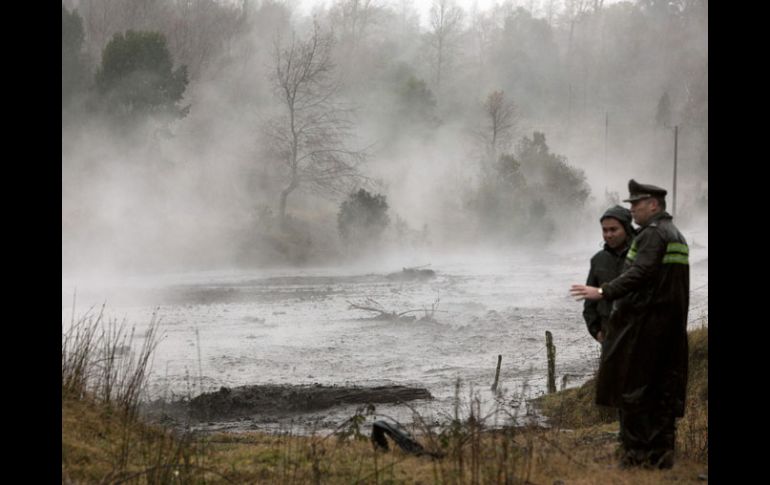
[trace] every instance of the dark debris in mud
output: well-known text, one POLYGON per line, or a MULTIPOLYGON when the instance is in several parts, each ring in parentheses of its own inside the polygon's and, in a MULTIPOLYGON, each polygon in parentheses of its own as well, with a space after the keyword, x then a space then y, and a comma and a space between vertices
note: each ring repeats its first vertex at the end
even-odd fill
POLYGON ((387 279, 393 281, 423 281, 432 279, 436 277, 436 272, 430 269, 410 268, 403 268, 401 272, 391 273, 385 276, 387 279))
POLYGON ((241 386, 232 388, 222 387, 218 391, 205 393, 188 400, 169 402, 156 401, 145 405, 143 411, 149 418, 160 422, 185 421, 217 421, 259 417, 281 418, 324 410, 339 406, 355 404, 395 403, 424 399, 433 399, 427 389, 395 385, 372 387, 355 387, 317 385, 263 385, 241 386))

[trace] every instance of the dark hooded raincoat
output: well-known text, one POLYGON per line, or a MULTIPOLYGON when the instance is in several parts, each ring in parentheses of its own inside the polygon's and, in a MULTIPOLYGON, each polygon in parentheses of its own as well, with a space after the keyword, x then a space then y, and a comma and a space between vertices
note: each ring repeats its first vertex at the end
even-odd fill
MULTIPOLYGON (((612 280, 622 273, 628 249, 627 247, 618 251, 614 250, 605 244, 604 249, 596 253, 590 261, 590 268, 586 283, 589 286, 599 287, 603 284, 612 280)), ((585 300, 583 314, 589 333, 596 339, 599 331, 603 330, 606 336, 609 317, 612 309, 612 303, 604 299, 596 301, 585 300)))
POLYGON ((654 215, 648 224, 640 229, 627 254, 624 273, 602 286, 603 298, 613 302, 613 310, 608 323, 607 343, 602 354, 597 381, 597 404, 628 409, 664 409, 677 417, 683 416, 687 379, 688 344, 687 339, 687 315, 689 300, 689 251, 685 239, 672 222, 672 217, 665 212, 654 215))
MULTIPOLYGON (((605 243, 603 249, 595 254, 591 259, 589 273, 585 285, 597 287, 614 279, 622 273, 630 243, 636 233, 631 224, 632 217, 629 210, 616 205, 605 212, 600 219, 600 222, 609 217, 613 218, 622 224, 627 236, 627 243, 624 247, 614 250, 605 243)), ((589 333, 596 339, 600 330, 607 334, 607 324, 612 308, 612 302, 605 299, 595 301, 585 299, 583 314, 589 333)))

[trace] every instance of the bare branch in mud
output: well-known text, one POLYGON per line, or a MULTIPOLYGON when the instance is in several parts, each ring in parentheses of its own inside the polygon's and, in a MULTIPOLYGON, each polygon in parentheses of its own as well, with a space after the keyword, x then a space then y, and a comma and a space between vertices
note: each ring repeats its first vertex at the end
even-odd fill
POLYGON ((350 309, 357 309, 367 311, 375 312, 387 315, 391 315, 396 318, 398 316, 394 313, 389 313, 383 309, 376 301, 367 298, 366 303, 367 305, 371 305, 373 304, 378 306, 380 308, 377 308, 370 306, 358 305, 346 300, 346 302, 350 305, 350 309))
POLYGON ((419 319, 422 321, 433 321, 433 315, 438 312, 437 308, 439 300, 438 298, 432 305, 430 310, 426 308, 414 309, 398 312, 385 310, 380 303, 372 299, 367 298, 363 304, 358 304, 346 301, 350 305, 348 309, 354 309, 379 313, 373 319, 414 321, 418 319, 415 316, 407 317, 408 314, 418 312, 424 312, 425 316, 419 319))
POLYGON ((397 314, 396 312, 389 312, 382 307, 382 305, 373 299, 367 298, 363 304, 356 304, 349 301, 345 301, 350 305, 349 309, 355 309, 379 313, 379 315, 375 317, 375 319, 396 320, 402 318, 401 314, 397 314))
POLYGON ((363 304, 358 304, 345 300, 350 305, 348 309, 353 309, 374 312, 380 314, 372 318, 376 320, 391 320, 414 321, 418 318, 414 316, 407 316, 408 314, 418 312, 423 312, 424 316, 418 319, 420 321, 435 322, 434 315, 438 312, 448 313, 445 311, 438 310, 440 299, 438 293, 430 309, 425 307, 418 309, 412 309, 400 312, 394 311, 388 311, 378 302, 370 298, 366 298, 363 304))

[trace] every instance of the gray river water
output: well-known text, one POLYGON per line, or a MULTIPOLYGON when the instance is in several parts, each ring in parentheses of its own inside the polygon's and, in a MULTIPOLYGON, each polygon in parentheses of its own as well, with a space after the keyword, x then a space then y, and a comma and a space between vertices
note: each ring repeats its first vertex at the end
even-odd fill
MULTIPOLYGON (((600 346, 588 335, 582 317, 582 302, 573 301, 568 292, 571 283, 584 282, 592 249, 581 249, 571 254, 541 252, 538 256, 526 255, 433 257, 429 262, 437 277, 426 281, 395 281, 385 275, 402 269, 390 260, 368 268, 333 268, 250 271, 233 270, 136 277, 95 281, 62 277, 62 327, 72 320, 74 294, 76 319, 92 306, 106 303, 105 315, 137 326, 138 345, 154 311, 160 319, 161 339, 152 362, 149 391, 153 397, 192 396, 204 391, 250 384, 408 385, 427 388, 436 399, 413 404, 423 418, 434 420, 451 413, 457 380, 465 402, 474 391, 488 409, 493 403, 492 385, 498 355, 503 355, 499 384, 504 400, 516 414, 527 415, 524 400, 545 393, 547 368, 544 332, 551 330, 556 348, 556 385, 578 386, 592 375, 597 367, 600 346), (390 311, 429 309, 438 302, 432 321, 387 321, 371 319, 376 314, 351 308, 349 303, 365 305, 368 298, 390 311)), ((690 328, 703 325, 708 303, 708 245, 691 243, 691 289, 690 328)), ((252 421, 208 424, 209 429, 241 430, 286 428, 286 423, 252 421)), ((332 429, 354 410, 341 408, 314 416, 317 429, 332 429)), ((377 406, 377 412, 409 423, 413 411, 402 405, 377 406)), ((422 318, 423 310, 411 314, 422 318)), ((698 241, 708 241, 704 233, 698 241)))

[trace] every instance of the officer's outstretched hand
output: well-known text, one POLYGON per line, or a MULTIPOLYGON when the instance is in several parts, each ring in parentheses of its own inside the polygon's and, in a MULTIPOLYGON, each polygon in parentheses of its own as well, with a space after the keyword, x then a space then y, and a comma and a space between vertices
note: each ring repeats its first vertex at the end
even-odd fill
POLYGON ((570 293, 572 297, 576 299, 576 301, 580 301, 585 299, 590 300, 598 300, 602 298, 602 295, 598 293, 598 288, 590 286, 576 284, 571 286, 570 293))

